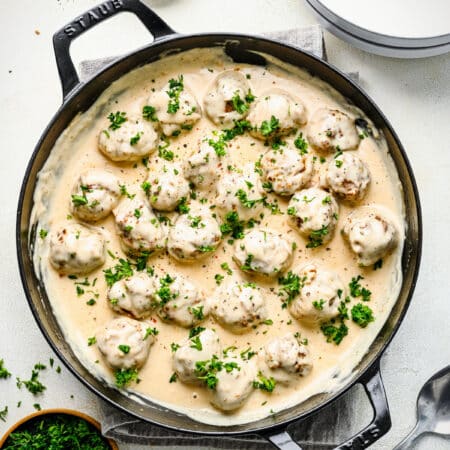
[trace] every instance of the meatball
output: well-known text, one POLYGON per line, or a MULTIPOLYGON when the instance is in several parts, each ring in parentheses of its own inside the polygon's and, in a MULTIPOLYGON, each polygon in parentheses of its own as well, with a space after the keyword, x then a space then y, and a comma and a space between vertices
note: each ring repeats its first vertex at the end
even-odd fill
POLYGON ((261 168, 263 172, 263 179, 271 184, 271 188, 276 194, 288 196, 293 194, 298 190, 305 187, 312 177, 313 171, 313 164, 311 158, 307 155, 302 155, 291 143, 285 146, 281 146, 278 150, 273 149, 266 152, 261 161, 261 168))
POLYGON ((191 327, 203 320, 208 313, 205 307, 205 301, 204 294, 197 287, 181 274, 178 274, 173 278, 169 275, 160 278, 160 288, 157 293, 159 307, 157 312, 161 319, 168 321, 172 321, 183 327, 191 327))
POLYGON ((338 205, 334 198, 330 193, 318 188, 309 188, 297 192, 291 199, 288 206, 289 224, 308 240, 307 248, 315 248, 327 242, 332 238, 338 217, 338 205))
POLYGON ((307 323, 312 323, 323 322, 338 316, 340 303, 345 297, 345 286, 337 273, 326 270, 313 263, 302 268, 298 273, 302 286, 299 295, 289 304, 289 312, 296 318, 307 323))
POLYGON ((198 335, 186 340, 185 342, 181 344, 173 354, 172 364, 175 372, 181 381, 187 383, 202 383, 198 378, 199 373, 196 364, 197 362, 210 360, 214 356, 220 355, 222 351, 218 335, 213 331, 207 328, 198 335))
POLYGON ((292 132, 293 130, 306 123, 306 115, 304 106, 298 100, 294 100, 287 92, 282 91, 259 97, 251 109, 247 119, 253 128, 251 134, 255 137, 263 140, 277 136, 286 135, 292 132))
POLYGON ((254 100, 250 88, 249 82, 241 72, 233 70, 226 70, 218 75, 215 80, 212 87, 206 95, 204 99, 204 104, 205 110, 209 117, 216 125, 228 128, 232 127, 235 121, 242 119, 247 115, 249 108, 249 103, 254 100))
POLYGON ((292 251, 292 244, 282 237, 282 235, 274 231, 266 229, 253 229, 245 234, 242 240, 236 241, 235 245, 233 258, 236 264, 244 271, 257 273, 271 277, 277 276, 288 268, 292 261, 293 252, 292 251))
POLYGON ((241 220, 247 220, 258 218, 263 213, 264 207, 263 203, 266 195, 262 187, 258 174, 255 172, 253 164, 246 164, 242 172, 235 170, 226 172, 224 176, 219 180, 217 188, 217 194, 215 202, 221 214, 225 216, 227 212, 235 211, 241 220))
POLYGON ((241 407, 253 391, 253 384, 258 372, 255 360, 243 360, 229 353, 223 360, 223 366, 222 370, 218 371, 216 375, 217 379, 217 384, 213 392, 212 404, 223 411, 231 411, 241 407))
POLYGON ((259 356, 261 360, 262 372, 268 378, 274 378, 276 382, 284 383, 288 383, 293 380, 293 376, 305 376, 309 374, 312 369, 312 361, 309 355, 309 351, 305 345, 300 344, 293 334, 289 333, 282 337, 277 337, 268 342, 259 356))
POLYGON ((326 170, 326 183, 333 193, 344 200, 351 202, 356 202, 362 199, 365 195, 368 189, 371 178, 370 173, 367 167, 359 157, 352 153, 343 153, 335 158, 331 159, 326 170))
POLYGON ((143 366, 148 357, 150 348, 154 341, 153 335, 147 332, 146 324, 130 318, 122 317, 113 319, 101 330, 97 336, 97 343, 100 351, 109 365, 114 369, 127 369, 134 368, 138 369, 143 366))
POLYGON ((70 209, 72 214, 79 219, 90 222, 97 221, 104 218, 110 214, 112 210, 117 204, 120 194, 120 189, 119 180, 112 173, 98 169, 92 169, 85 172, 79 177, 72 190, 70 209))
POLYGON ((127 118, 124 114, 125 121, 118 126, 104 130, 99 134, 98 145, 99 150, 106 156, 113 161, 119 162, 128 161, 135 161, 150 154, 155 151, 157 147, 158 135, 152 123, 143 119, 134 117, 127 118))
POLYGON ((49 256, 50 262, 57 271, 64 274, 88 274, 105 263, 105 239, 100 229, 75 223, 68 223, 58 227, 56 230, 51 233, 49 256))
POLYGON ((120 312, 126 312, 138 319, 148 316, 152 311, 154 304, 154 295, 157 288, 154 279, 144 272, 139 272, 132 276, 118 281, 111 286, 108 292, 107 296, 109 303, 113 310, 120 312))
POLYGON ((201 109, 193 93, 185 86, 182 74, 176 79, 171 79, 163 89, 152 94, 149 98, 147 103, 155 109, 155 116, 159 122, 165 136, 177 136, 183 131, 188 131, 192 129, 194 125, 201 117, 201 109))
POLYGON ((343 112, 335 109, 326 108, 322 108, 315 111, 309 121, 308 128, 308 139, 310 143, 316 150, 328 152, 339 150, 343 151, 356 149, 358 147, 360 140, 355 124, 354 119, 343 112))
POLYGON ((126 252, 134 256, 140 256, 149 255, 164 248, 166 235, 165 231, 158 219, 150 207, 146 198, 140 193, 131 198, 128 197, 122 200, 119 204, 113 211, 115 218, 117 231, 120 237, 122 246, 126 252))
POLYGON ((211 313, 220 324, 228 328, 235 333, 244 333, 251 330, 253 325, 257 325, 266 319, 268 314, 264 298, 257 287, 251 283, 240 283, 233 279, 232 281, 217 288, 209 300, 209 309, 211 313))
POLYGON ((342 233, 350 248, 357 257, 358 263, 363 266, 370 266, 388 254, 398 245, 399 239, 399 232, 395 223, 376 207, 363 207, 356 210, 347 217, 342 233))
POLYGON ((180 261, 193 261, 203 258, 216 250, 221 240, 221 233, 219 225, 217 221, 213 216, 209 208, 193 201, 190 205, 189 213, 180 215, 176 220, 173 226, 169 229, 167 246, 169 254, 176 259, 180 261))
POLYGON ((165 167, 164 170, 156 171, 151 171, 147 180, 144 184, 145 189, 152 207, 157 210, 162 211, 173 211, 184 197, 185 200, 188 197, 190 190, 188 181, 184 178, 182 168, 175 164, 170 166, 165 167))
POLYGON ((184 172, 187 179, 191 182, 199 189, 211 190, 215 188, 215 184, 220 176, 220 172, 223 165, 222 158, 211 144, 211 139, 207 138, 203 138, 199 143, 198 149, 193 152, 186 161, 184 165, 184 172))

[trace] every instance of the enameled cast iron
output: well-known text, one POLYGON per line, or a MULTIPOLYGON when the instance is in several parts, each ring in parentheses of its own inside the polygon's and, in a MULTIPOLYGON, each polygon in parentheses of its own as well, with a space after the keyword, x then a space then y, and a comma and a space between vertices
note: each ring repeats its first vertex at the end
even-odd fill
POLYGON ((20 272, 26 295, 35 318, 49 343, 71 371, 95 393, 120 409, 148 422, 175 430, 207 435, 257 433, 268 439, 279 449, 300 449, 285 430, 288 424, 318 411, 357 383, 363 384, 374 410, 373 420, 366 428, 337 448, 342 449, 365 449, 390 429, 391 420, 379 368, 380 357, 397 330, 405 314, 415 286, 420 261, 422 234, 420 204, 414 177, 401 143, 384 115, 367 95, 344 74, 313 55, 288 45, 263 38, 238 34, 215 33, 184 35, 177 34, 157 15, 138 0, 108 0, 83 14, 55 34, 53 40, 57 64, 63 90, 63 103, 41 137, 32 156, 25 175, 20 195, 17 216, 17 247, 20 272), (262 54, 272 55, 285 62, 304 68, 333 86, 368 115, 385 136, 403 186, 407 228, 402 262, 403 282, 399 297, 388 320, 363 359, 355 369, 344 387, 337 392, 318 395, 298 405, 269 417, 247 424, 222 427, 200 423, 186 416, 148 401, 144 406, 97 379, 80 363, 67 343, 55 318, 43 284, 34 274, 32 259, 36 224, 30 224, 30 216, 37 177, 57 139, 77 114, 87 110, 110 84, 131 70, 171 54, 195 48, 221 46, 234 61, 260 65, 266 64, 262 54), (153 43, 113 62, 85 83, 80 82, 69 53, 70 43, 85 31, 111 16, 124 11, 133 12, 153 35, 153 43))

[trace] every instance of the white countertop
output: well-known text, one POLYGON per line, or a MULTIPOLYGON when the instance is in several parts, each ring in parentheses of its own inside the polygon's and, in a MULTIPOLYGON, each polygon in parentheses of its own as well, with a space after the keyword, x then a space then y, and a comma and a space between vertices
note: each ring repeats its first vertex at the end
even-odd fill
MULTIPOLYGON (((422 202, 424 223, 424 242, 422 267, 412 304, 398 333, 382 359, 382 371, 391 410, 393 425, 389 433, 374 445, 374 449, 390 449, 407 433, 415 420, 415 405, 417 393, 425 380, 450 362, 450 329, 447 318, 450 311, 448 273, 450 262, 449 206, 450 168, 449 120, 450 116, 450 54, 422 60, 401 60, 385 58, 362 52, 326 33, 325 39, 329 61, 345 71, 359 71, 362 85, 386 114, 402 140, 416 175, 422 202)), ((7 380, 0 380, 0 411, 6 404, 10 407, 6 423, 0 421, 0 436, 18 419, 34 410, 32 405, 37 402, 43 407, 70 407, 98 416, 96 398, 63 367, 61 375, 49 370, 42 373, 42 380, 48 389, 42 397, 35 398, 25 390, 16 389, 15 376, 28 379, 35 362, 48 363, 49 357, 56 358, 36 325, 26 301, 20 281, 15 253, 15 217, 19 189, 28 160, 39 137, 61 102, 61 90, 54 59, 51 40, 53 32, 95 4, 97 0, 1 0, 0 5, 0 125, 3 137, 0 200, 3 212, 0 216, 0 259, 2 266, 0 281, 3 291, 0 307, 0 356, 14 376, 7 380), (21 408, 15 406, 21 400, 21 408)), ((216 31, 256 32, 284 29, 315 23, 315 19, 301 0, 208 0, 145 0, 175 29, 181 32, 216 31)), ((148 33, 130 14, 117 17, 87 33, 75 42, 72 53, 76 61, 124 53, 148 42, 148 33)), ((419 449, 450 449, 450 441, 435 437, 427 437, 420 440, 419 449)), ((370 415, 367 404, 357 401, 354 408, 364 410, 369 421, 370 415)), ((121 450, 135 450, 139 446, 121 445, 121 450)))

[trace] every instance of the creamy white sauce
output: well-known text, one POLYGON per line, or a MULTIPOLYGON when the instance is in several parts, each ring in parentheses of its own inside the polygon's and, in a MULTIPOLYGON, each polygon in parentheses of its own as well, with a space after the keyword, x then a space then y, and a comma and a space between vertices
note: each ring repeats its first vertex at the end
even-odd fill
MULTIPOLYGON (((130 387, 128 394, 137 399, 143 396, 202 422, 224 425, 250 422, 299 403, 318 393, 335 391, 345 384, 353 369, 365 354, 386 320, 397 298, 401 285, 401 259, 404 231, 404 214, 401 185, 383 137, 362 139, 357 152, 371 171, 372 183, 361 205, 380 204, 390 212, 401 234, 400 244, 392 255, 384 258, 382 270, 360 269, 340 233, 345 219, 352 209, 341 202, 335 237, 324 247, 312 250, 305 248, 305 240, 287 224, 287 215, 273 215, 267 210, 260 226, 275 229, 297 243, 291 268, 302 267, 313 259, 325 267, 337 271, 346 286, 354 275, 364 275, 363 285, 372 291, 371 307, 377 320, 362 329, 348 319, 349 334, 339 346, 327 342, 318 326, 308 328, 290 317, 287 310, 281 308, 277 281, 256 280, 263 289, 272 325, 262 325, 248 334, 234 335, 209 318, 200 325, 217 330, 224 348, 229 347, 260 349, 271 338, 298 331, 306 339, 314 367, 311 373, 288 386, 278 385, 272 395, 255 389, 243 407, 232 413, 224 413, 210 405, 211 393, 205 388, 177 382, 168 383, 173 372, 170 343, 186 340, 189 330, 161 321, 155 312, 146 322, 160 330, 146 363, 139 373, 141 382, 130 387)), ((303 71, 270 58, 271 62, 267 68, 233 63, 218 49, 190 50, 132 71, 106 89, 90 109, 76 117, 60 137, 40 173, 35 192, 31 223, 38 223, 38 229, 51 230, 68 218, 72 183, 88 168, 108 169, 121 179, 131 193, 137 192, 149 171, 141 164, 113 163, 97 150, 97 134, 108 126, 107 115, 112 111, 124 111, 138 115, 152 90, 162 88, 169 78, 175 78, 181 73, 200 104, 216 75, 226 69, 237 68, 249 75, 253 94, 260 97, 274 88, 287 90, 301 100, 306 108, 308 118, 317 108, 327 106, 359 115, 357 109, 347 104, 344 98, 327 84, 303 71)), ((94 295, 88 292, 78 297, 72 280, 58 274, 48 263, 48 238, 42 239, 38 236, 35 243, 34 263, 36 272, 44 282, 55 315, 68 342, 81 362, 96 376, 113 385, 114 378, 111 370, 105 364, 96 346, 87 346, 87 340, 110 319, 117 316, 106 303, 106 286, 102 270, 113 266, 117 262, 109 256, 104 266, 88 275, 90 281, 98 278, 93 290, 99 294, 96 304, 91 307, 85 303, 94 295)), ((180 272, 210 295, 216 287, 214 275, 219 273, 229 278, 219 265, 227 261, 235 274, 240 271, 232 260, 233 248, 225 239, 215 254, 197 263, 181 264, 162 253, 150 259, 149 264, 173 274, 180 272)), ((233 166, 242 167, 247 162, 255 162, 267 149, 264 143, 246 135, 238 137, 229 144, 228 153, 233 166)), ((191 132, 172 140, 170 147, 177 156, 174 162, 180 162, 196 148, 199 137, 216 128, 204 115, 191 132)), ((110 251, 123 257, 112 215, 96 224, 102 228, 110 251)), ((162 162, 154 153, 150 158, 149 167, 162 162)), ((288 199, 279 199, 281 210, 286 211, 288 199)), ((198 196, 212 200, 213 195, 199 192, 198 196)))

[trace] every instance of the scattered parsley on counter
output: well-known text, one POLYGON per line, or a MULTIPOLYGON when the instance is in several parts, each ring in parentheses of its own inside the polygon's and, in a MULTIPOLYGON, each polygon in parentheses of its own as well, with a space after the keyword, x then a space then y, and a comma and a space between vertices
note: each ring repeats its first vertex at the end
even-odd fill
MULTIPOLYGON (((11 434, 5 442, 4 450, 23 449, 45 450, 54 449, 78 449, 101 450, 108 450, 110 447, 103 437, 91 424, 80 418, 62 414, 58 414, 37 418, 24 424, 11 434)), ((34 404, 33 406, 40 411, 40 405, 34 404)))
POLYGON ((273 377, 267 378, 261 373, 263 372, 259 372, 258 375, 258 380, 253 381, 253 388, 263 390, 270 393, 274 391, 276 385, 276 381, 273 377))
POLYGON ((32 371, 30 380, 21 380, 18 376, 16 379, 16 385, 20 390, 23 384, 28 391, 34 395, 43 392, 47 388, 38 380, 39 372, 46 369, 45 365, 37 363, 32 371))
POLYGON ((110 123, 109 128, 113 130, 116 130, 120 128, 122 124, 126 122, 127 121, 126 114, 125 112, 121 112, 117 111, 116 113, 110 113, 107 118, 109 119, 110 123))
POLYGON ((371 322, 375 321, 371 308, 366 305, 359 303, 352 307, 351 312, 352 320, 361 327, 364 328, 371 322))
POLYGON ((115 378, 116 386, 120 388, 122 388, 128 386, 131 382, 139 380, 138 379, 138 370, 135 368, 130 368, 128 369, 119 369, 115 371, 115 378))
POLYGON ((6 418, 8 413, 8 406, 5 406, 3 410, 0 410, 0 420, 3 420, 1 421, 6 422, 6 418))
POLYGON ((11 374, 4 366, 4 360, 2 359, 0 359, 0 379, 6 379, 10 377, 11 375, 11 374))

